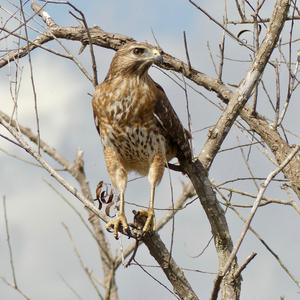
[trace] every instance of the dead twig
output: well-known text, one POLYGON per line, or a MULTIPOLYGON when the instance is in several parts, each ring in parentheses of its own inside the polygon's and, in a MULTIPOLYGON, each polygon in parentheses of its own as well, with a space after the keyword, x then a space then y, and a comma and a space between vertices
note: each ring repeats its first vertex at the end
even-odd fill
POLYGON ((247 266, 255 257, 258 254, 256 253, 252 253, 252 254, 248 256, 243 264, 242 263, 236 272, 235 271, 234 277, 236 277, 240 276, 241 273, 247 266))
POLYGON ((184 43, 185 51, 188 65, 189 69, 192 69, 191 62, 190 63, 190 58, 188 48, 186 36, 186 32, 184 31, 183 30, 184 43))
POLYGON ((30 300, 30 298, 20 289, 18 285, 17 280, 14 263, 13 254, 10 237, 8 220, 7 211, 6 201, 6 197, 4 195, 3 198, 3 206, 4 216, 6 235, 7 243, 9 251, 9 256, 10 264, 12 275, 13 282, 11 283, 5 278, 1 276, 0 277, 0 278, 4 283, 12 288, 18 292, 21 296, 27 300, 30 300))
POLYGON ((101 300, 105 300, 104 299, 100 292, 91 275, 91 273, 87 267, 86 267, 80 254, 79 250, 78 250, 71 233, 67 225, 63 223, 62 224, 62 225, 66 231, 69 238, 72 244, 73 248, 74 251, 80 263, 81 268, 83 269, 86 275, 96 292, 98 296, 101 300))
MULTIPOLYGON (((279 256, 267 243, 258 233, 254 228, 250 226, 249 229, 254 235, 262 244, 267 250, 267 251, 271 253, 271 254, 276 260, 280 266, 288 276, 296 285, 299 289, 300 287, 300 283, 297 279, 287 267, 279 256)), ((243 217, 238 211, 238 210, 231 206, 228 207, 245 223, 246 223, 246 221, 243 217)))
POLYGON ((211 164, 221 145, 230 130, 230 129, 251 95, 253 90, 260 78, 275 46, 277 42, 285 21, 289 6, 289 0, 278 0, 273 13, 272 20, 267 33, 255 56, 254 60, 242 82, 240 83, 238 88, 232 97, 224 112, 214 127, 211 131, 199 158, 206 167, 211 164))
POLYGON ((40 143, 40 138, 41 140, 40 133, 40 126, 38 109, 37 96, 37 94, 35 84, 33 68, 31 56, 29 49, 29 37, 27 27, 27 21, 24 13, 22 0, 19 0, 20 5, 20 9, 21 13, 24 23, 25 37, 26 37, 27 45, 28 59, 30 71, 30 77, 31 81, 32 89, 34 100, 34 107, 36 122, 37 130, 38 141, 37 143, 39 156, 41 154, 40 143))
POLYGON ((300 150, 300 146, 297 146, 276 169, 271 172, 267 177, 265 181, 261 186, 256 199, 253 204, 250 214, 245 224, 240 237, 233 249, 226 263, 222 269, 219 273, 215 281, 213 289, 211 293, 211 300, 216 299, 219 289, 221 283, 223 278, 228 271, 243 241, 250 226, 252 220, 258 208, 265 191, 272 180, 281 170, 285 168, 299 151, 300 150))
POLYGON ((15 138, 26 152, 27 152, 39 162, 44 169, 72 194, 79 200, 90 210, 99 217, 105 222, 108 222, 108 218, 105 214, 100 211, 87 199, 70 184, 60 175, 37 153, 24 139, 21 134, 14 129, 10 124, 6 122, 2 115, 0 113, 0 122, 15 138))
POLYGON ((78 13, 79 13, 81 17, 80 18, 75 15, 71 12, 69 13, 71 14, 77 19, 81 21, 84 25, 88 38, 89 45, 91 58, 92 62, 93 76, 93 84, 95 88, 98 84, 98 81, 97 68, 95 56, 93 46, 91 35, 89 29, 84 13, 71 3, 68 1, 64 2, 71 7, 78 13))

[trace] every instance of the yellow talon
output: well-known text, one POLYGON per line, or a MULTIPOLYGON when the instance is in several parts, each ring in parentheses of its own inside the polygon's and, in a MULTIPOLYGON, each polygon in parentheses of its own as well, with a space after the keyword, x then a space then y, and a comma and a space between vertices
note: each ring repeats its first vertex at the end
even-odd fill
POLYGON ((154 231, 154 213, 153 209, 148 208, 150 209, 146 210, 139 211, 139 215, 140 217, 144 217, 146 220, 143 227, 142 232, 143 230, 143 234, 154 231))
POLYGON ((113 229, 114 235, 115 238, 118 239, 118 234, 119 230, 123 231, 124 232, 128 231, 129 228, 125 214, 119 214, 118 216, 108 222, 105 227, 106 227, 107 230, 113 229))

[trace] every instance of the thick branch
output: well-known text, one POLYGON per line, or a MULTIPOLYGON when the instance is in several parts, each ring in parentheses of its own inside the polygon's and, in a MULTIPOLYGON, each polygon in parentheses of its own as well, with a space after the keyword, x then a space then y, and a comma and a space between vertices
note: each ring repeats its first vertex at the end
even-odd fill
MULTIPOLYGON (((198 159, 195 163, 189 164, 185 162, 181 162, 186 172, 191 180, 203 207, 209 221, 214 239, 214 242, 218 257, 219 269, 222 269, 228 259, 233 248, 233 244, 225 216, 225 213, 218 201, 206 171, 198 159)), ((238 268, 236 257, 233 262, 231 272, 225 276, 222 291, 223 299, 239 299, 240 293, 241 278, 232 276, 238 268)))
MULTIPOLYGON (((268 121, 260 115, 252 116, 250 110, 244 109, 241 114, 241 117, 247 122, 251 129, 257 133, 265 142, 271 150, 277 161, 280 165, 294 147, 291 146, 282 138, 277 130, 272 128, 268 121)), ((297 154, 293 159, 291 164, 284 168, 282 172, 291 183, 291 187, 300 200, 300 154, 297 154)))
MULTIPOLYGON (((184 186, 181 194, 177 199, 174 204, 174 207, 172 206, 169 207, 170 211, 159 220, 156 224, 155 229, 157 233, 160 230, 174 217, 177 212, 181 210, 188 199, 194 196, 195 196, 195 190, 191 182, 187 182, 184 186)), ((122 259, 126 259, 135 249, 135 243, 133 243, 130 245, 125 249, 123 254, 115 260, 114 267, 118 268, 122 262, 122 259)))
POLYGON ((146 236, 143 240, 145 244, 148 248, 151 254, 155 259, 161 267, 163 271, 171 283, 173 287, 175 292, 181 299, 188 300, 197 300, 198 298, 192 289, 183 272, 180 267, 179 268, 171 256, 170 258, 170 253, 162 241, 157 233, 153 233, 155 234, 146 236))

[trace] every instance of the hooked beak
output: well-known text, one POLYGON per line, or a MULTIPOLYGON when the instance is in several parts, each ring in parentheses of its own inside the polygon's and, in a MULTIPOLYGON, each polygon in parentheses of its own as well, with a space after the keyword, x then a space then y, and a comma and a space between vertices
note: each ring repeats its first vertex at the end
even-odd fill
POLYGON ((154 63, 158 63, 159 64, 163 63, 163 57, 161 51, 157 49, 154 49, 152 50, 153 54, 153 59, 154 63))

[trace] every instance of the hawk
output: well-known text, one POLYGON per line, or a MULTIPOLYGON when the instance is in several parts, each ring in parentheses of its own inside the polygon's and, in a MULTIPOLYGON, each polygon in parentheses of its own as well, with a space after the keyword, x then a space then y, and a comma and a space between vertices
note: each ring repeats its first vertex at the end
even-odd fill
POLYGON ((95 124, 102 141, 106 166, 113 185, 118 190, 120 197, 120 206, 117 216, 106 224, 106 229, 113 229, 115 238, 118 238, 118 230, 128 231, 129 229, 124 208, 125 201, 124 196, 127 183, 127 174, 132 170, 144 176, 148 175, 150 186, 150 202, 148 210, 141 212, 147 217, 142 230, 144 234, 154 229, 154 200, 155 190, 163 175, 166 164, 173 158, 192 160, 192 155, 189 140, 189 133, 185 130, 170 103, 164 91, 148 74, 148 70, 153 63, 162 64, 162 52, 148 43, 130 42, 121 47, 116 53, 112 60, 108 73, 104 81, 96 87, 92 102, 95 124))

